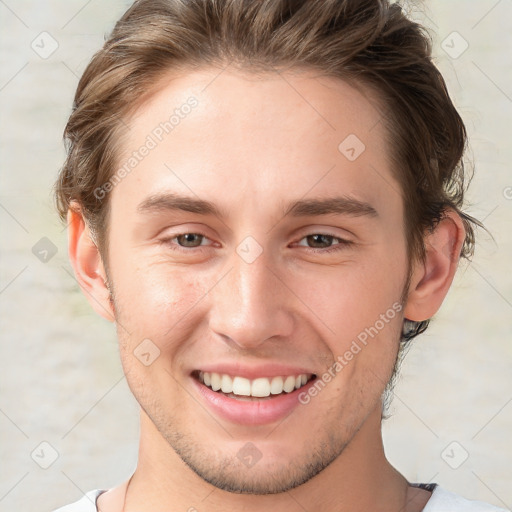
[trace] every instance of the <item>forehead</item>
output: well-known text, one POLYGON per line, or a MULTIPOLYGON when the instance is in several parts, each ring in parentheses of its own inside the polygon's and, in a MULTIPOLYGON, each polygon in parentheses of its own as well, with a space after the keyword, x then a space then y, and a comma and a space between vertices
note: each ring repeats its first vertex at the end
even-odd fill
POLYGON ((393 210, 401 207, 400 189, 391 172, 386 134, 377 102, 363 88, 356 88, 337 78, 327 77, 303 70, 257 74, 227 69, 206 68, 164 76, 155 91, 137 110, 127 122, 129 129, 119 151, 119 167, 126 165, 143 146, 151 146, 114 191, 112 201, 118 201, 122 190, 125 197, 156 195, 164 189, 216 202, 221 210, 227 211, 237 204, 251 204, 257 211, 263 198, 268 205, 270 191, 278 209, 302 196, 324 196, 344 194, 372 204, 380 211, 393 210))

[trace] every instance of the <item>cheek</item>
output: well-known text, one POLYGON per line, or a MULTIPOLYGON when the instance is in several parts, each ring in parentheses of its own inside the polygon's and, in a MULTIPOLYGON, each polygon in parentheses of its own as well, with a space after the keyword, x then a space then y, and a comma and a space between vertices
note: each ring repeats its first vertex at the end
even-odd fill
POLYGON ((364 265, 355 267, 339 274, 337 280, 324 280, 324 298, 314 306, 321 314, 322 319, 332 332, 326 335, 333 359, 339 363, 336 372, 341 378, 336 380, 339 394, 345 389, 357 390, 370 387, 377 393, 385 387, 393 367, 398 349, 403 315, 400 299, 406 270, 399 258, 382 257, 364 265))
POLYGON ((160 407, 160 394, 177 396, 171 407, 178 412, 183 398, 179 398, 179 385, 171 375, 179 374, 183 361, 188 361, 182 355, 190 346, 204 312, 201 308, 208 289, 208 281, 195 276, 190 269, 181 271, 171 270, 159 265, 158 272, 155 266, 135 267, 132 271, 125 265, 118 267, 115 279, 115 301, 117 312, 117 330, 122 364, 130 389, 148 411, 160 407))
POLYGON ((305 300, 310 309, 319 316, 331 332, 339 336, 344 340, 355 337, 366 328, 373 326, 379 320, 381 315, 389 311, 385 331, 393 324, 400 323, 396 315, 399 305, 406 274, 405 263, 400 261, 400 257, 393 257, 381 255, 362 263, 355 263, 323 275, 317 273, 313 276, 301 278, 305 300))
POLYGON ((148 337, 164 351, 166 340, 178 338, 199 310, 201 302, 209 290, 208 282, 204 274, 200 274, 189 268, 172 268, 161 263, 145 263, 124 260, 116 267, 112 277, 114 283, 116 312, 118 321, 124 328, 120 333, 125 341, 129 338, 131 346, 148 337))

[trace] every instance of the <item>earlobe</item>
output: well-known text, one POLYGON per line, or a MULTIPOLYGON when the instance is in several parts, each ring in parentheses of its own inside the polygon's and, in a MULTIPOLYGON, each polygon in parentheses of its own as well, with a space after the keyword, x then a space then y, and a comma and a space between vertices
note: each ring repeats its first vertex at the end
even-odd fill
POLYGON ((110 321, 115 321, 114 310, 110 300, 110 292, 108 288, 106 274, 98 248, 93 240, 90 230, 81 213, 79 207, 75 204, 68 211, 68 254, 77 280, 84 294, 95 311, 104 318, 110 321))
POLYGON ((460 255, 465 237, 465 231, 463 223, 459 215, 454 210, 449 209, 433 231, 425 239, 425 263, 417 262, 413 271, 409 288, 409 293, 404 311, 405 318, 418 322, 430 319, 437 312, 446 296, 451 285, 458 266, 460 255))

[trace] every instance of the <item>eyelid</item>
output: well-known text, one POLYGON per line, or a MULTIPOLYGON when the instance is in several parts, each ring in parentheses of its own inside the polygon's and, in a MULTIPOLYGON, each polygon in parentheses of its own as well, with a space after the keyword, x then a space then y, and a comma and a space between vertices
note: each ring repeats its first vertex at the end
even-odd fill
POLYGON ((353 243, 352 241, 348 239, 338 235, 332 233, 320 231, 316 232, 312 232, 300 237, 297 241, 301 241, 311 236, 318 235, 332 238, 340 241, 343 243, 353 243))
POLYGON ((311 252, 315 254, 326 254, 332 253, 343 250, 354 245, 356 243, 351 240, 347 239, 331 233, 320 230, 318 231, 312 232, 301 237, 296 243, 300 242, 309 236, 317 235, 326 236, 338 240, 338 243, 326 248, 319 248, 309 247, 306 245, 299 245, 308 252, 311 252))
POLYGON ((297 231, 298 235, 302 237, 311 235, 315 234, 319 234, 326 235, 346 240, 351 240, 358 237, 357 235, 348 229, 344 227, 340 227, 328 226, 313 224, 304 227, 297 231))
POLYGON ((211 246, 215 244, 209 237, 199 230, 188 230, 185 231, 174 233, 159 239, 159 242, 163 244, 167 244, 179 251, 191 252, 195 250, 200 250, 206 247, 211 246), (189 235, 187 234, 192 234, 200 236, 205 240, 208 240, 212 243, 205 245, 201 245, 194 247, 187 248, 171 242, 177 238, 184 235, 189 235))

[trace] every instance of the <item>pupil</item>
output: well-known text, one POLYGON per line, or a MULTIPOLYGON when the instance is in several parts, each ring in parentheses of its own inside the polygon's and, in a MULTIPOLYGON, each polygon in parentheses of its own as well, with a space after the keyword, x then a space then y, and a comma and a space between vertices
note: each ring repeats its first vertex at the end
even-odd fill
POLYGON ((187 247, 188 246, 191 246, 186 244, 192 243, 192 247, 194 242, 193 237, 199 237, 203 235, 200 235, 192 233, 188 233, 184 235, 180 235, 181 240, 180 242, 184 240, 187 247))
MULTIPOLYGON (((315 243, 319 242, 318 241, 319 238, 320 240, 319 244, 320 243, 322 243, 321 240, 323 238, 325 242, 325 240, 331 238, 329 235, 324 235, 318 234, 316 235, 310 235, 310 237, 308 238, 315 239, 314 242, 315 243)), ((326 241, 325 244, 329 245, 329 241, 326 241)))

